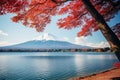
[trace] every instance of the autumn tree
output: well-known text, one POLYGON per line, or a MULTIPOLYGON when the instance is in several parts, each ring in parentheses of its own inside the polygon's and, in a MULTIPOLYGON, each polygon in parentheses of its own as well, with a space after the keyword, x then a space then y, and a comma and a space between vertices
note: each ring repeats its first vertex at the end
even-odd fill
POLYGON ((8 13, 16 13, 22 10, 23 11, 25 11, 28 6, 27 7, 28 3, 27 0, 0 0, 0 15, 2 15, 8 13))
POLYGON ((120 0, 5 0, 7 2, 0 2, 0 13, 4 14, 5 13, 16 13, 16 16, 15 16, 11 19, 15 22, 21 22, 26 26, 28 26, 32 28, 36 28, 37 31, 43 31, 47 24, 51 22, 51 16, 66 14, 67 16, 58 20, 57 25, 60 27, 58 28, 70 29, 78 27, 82 27, 78 33, 77 36, 85 36, 92 35, 92 32, 100 30, 103 34, 106 39, 110 45, 111 48, 115 53, 119 60, 120 60, 120 42, 118 38, 119 36, 119 30, 116 31, 116 28, 118 29, 119 27, 115 27, 114 25, 113 32, 110 28, 106 22, 113 18, 114 18, 115 14, 120 10, 120 0), (12 5, 8 2, 12 1, 13 2, 12 5), (114 34, 116 33, 118 36, 118 37, 114 34), (10 10, 9 8, 10 6, 10 10), (19 5, 16 5, 17 4, 19 5), (17 10, 14 10, 15 9, 17 10))
POLYGON ((111 28, 115 34, 116 34, 119 39, 120 39, 120 23, 119 23, 115 25, 111 28))

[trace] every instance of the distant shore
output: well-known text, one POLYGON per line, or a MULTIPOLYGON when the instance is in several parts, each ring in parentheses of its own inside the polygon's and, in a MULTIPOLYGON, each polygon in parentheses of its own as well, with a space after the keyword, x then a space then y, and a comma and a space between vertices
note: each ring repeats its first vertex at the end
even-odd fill
POLYGON ((74 77, 67 80, 120 80, 120 68, 114 68, 112 69, 111 69, 101 72, 87 76, 83 77, 74 77))
POLYGON ((76 49, 77 48, 63 49, 37 49, 27 48, 29 49, 25 48, 0 48, 0 52, 111 52, 110 48, 108 47, 104 48, 90 48, 92 49, 88 48, 76 49))

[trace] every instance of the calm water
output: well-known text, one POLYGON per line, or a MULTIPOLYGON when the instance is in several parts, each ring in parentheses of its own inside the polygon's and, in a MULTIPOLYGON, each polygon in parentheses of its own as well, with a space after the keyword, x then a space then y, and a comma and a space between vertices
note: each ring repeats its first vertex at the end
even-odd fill
POLYGON ((71 77, 78 76, 83 76, 105 70, 112 68, 113 63, 117 61, 118 61, 115 56, 114 54, 110 54, 100 53, 102 54, 94 53, 89 53, 71 52, 48 52, 50 53, 44 52, 6 52, 2 53, 1 51, 0 56, 0 80, 65 80, 71 77))

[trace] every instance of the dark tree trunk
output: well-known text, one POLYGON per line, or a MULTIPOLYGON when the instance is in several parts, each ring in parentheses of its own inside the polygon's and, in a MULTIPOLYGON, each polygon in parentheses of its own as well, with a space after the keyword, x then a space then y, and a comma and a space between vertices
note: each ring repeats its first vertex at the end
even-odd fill
POLYGON ((100 25, 99 28, 102 33, 110 45, 112 51, 115 52, 116 55, 120 62, 120 42, 118 38, 115 34, 110 28, 104 19, 104 17, 100 14, 98 12, 91 3, 90 0, 82 0, 82 1, 86 7, 87 9, 94 18, 99 24, 100 25))

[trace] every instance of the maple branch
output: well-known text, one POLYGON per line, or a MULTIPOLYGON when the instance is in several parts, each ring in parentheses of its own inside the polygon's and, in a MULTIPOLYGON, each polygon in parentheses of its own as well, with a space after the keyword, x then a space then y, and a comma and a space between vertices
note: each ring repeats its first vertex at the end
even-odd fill
POLYGON ((120 1, 119 1, 115 3, 110 0, 110 4, 111 2, 112 4, 111 3, 112 7, 107 13, 103 15, 104 17, 108 15, 109 13, 111 15, 119 11, 120 9, 120 4, 119 6, 120 2, 120 1))
POLYGON ((47 0, 44 0, 44 2, 34 4, 28 5, 31 6, 37 5, 41 5, 45 3, 46 3, 47 0))
POLYGON ((56 7, 52 7, 54 8, 49 8, 45 9, 34 16, 35 17, 44 12, 47 10, 51 11, 52 10, 56 7))
POLYGON ((29 13, 36 7, 41 3, 37 3, 39 4, 30 5, 33 6, 32 8, 27 11, 27 12, 22 15, 25 17, 29 14, 27 13, 29 13))
POLYGON ((3 1, 0 2, 0 6, 1 6, 6 3, 7 3, 8 0, 6 1, 3 2, 3 1))
POLYGON ((69 1, 75 1, 73 0, 62 0, 60 1, 56 0, 51 0, 55 3, 58 4, 59 3, 63 3, 69 1))
POLYGON ((87 14, 89 12, 87 11, 77 17, 75 18, 73 18, 75 19, 70 21, 72 22, 76 19, 78 19, 87 14))
MULTIPOLYGON (((28 13, 32 11, 32 9, 33 9, 39 5, 44 4, 47 0, 45 0, 43 3, 37 3, 37 4, 34 4, 29 6, 34 6, 26 13, 25 15, 27 15, 27 13, 28 13)), ((49 9, 45 9, 45 10, 43 10, 43 11, 34 16, 36 16, 43 12, 50 9, 50 10, 52 10, 52 8, 51 9, 49 8, 49 9)), ((56 6, 60 6, 60 4, 59 4, 55 6, 56 7, 56 6)), ((53 7, 54 8, 54 7, 53 7)))

